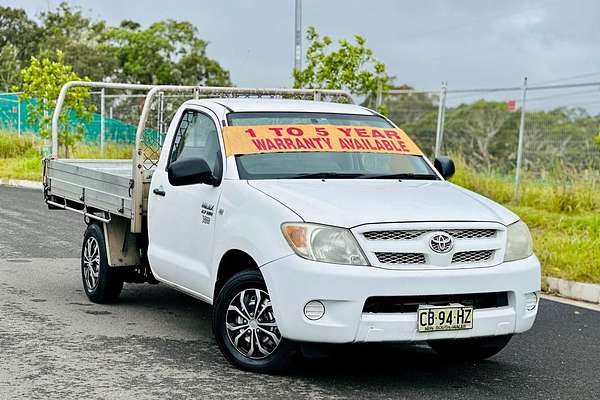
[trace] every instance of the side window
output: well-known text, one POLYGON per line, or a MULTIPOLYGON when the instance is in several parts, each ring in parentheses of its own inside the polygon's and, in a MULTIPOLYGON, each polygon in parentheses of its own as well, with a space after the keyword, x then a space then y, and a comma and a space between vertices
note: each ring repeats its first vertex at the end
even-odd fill
POLYGON ((201 158, 205 160, 211 168, 213 175, 220 178, 222 166, 222 161, 217 129, 212 119, 208 116, 202 113, 190 110, 185 110, 182 116, 174 138, 168 165, 175 161, 188 158, 201 158))

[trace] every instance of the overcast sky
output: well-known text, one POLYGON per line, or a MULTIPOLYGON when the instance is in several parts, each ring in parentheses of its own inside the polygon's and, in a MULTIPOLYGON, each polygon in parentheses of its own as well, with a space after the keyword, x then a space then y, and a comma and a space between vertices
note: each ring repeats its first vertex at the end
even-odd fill
MULTIPOLYGON (((303 0, 303 28, 313 24, 321 33, 337 38, 348 38, 357 33, 364 36, 377 57, 386 63, 389 73, 396 77, 396 83, 406 83, 421 89, 437 89, 442 80, 447 80, 450 88, 509 86, 520 86, 525 75, 532 84, 586 75, 566 82, 600 81, 600 0, 537 0, 531 1, 495 0, 450 1, 338 0, 303 0)), ((293 65, 294 0, 213 1, 193 0, 145 0, 141 1, 109 0, 70 0, 71 4, 78 5, 90 16, 104 19, 115 26, 123 19, 132 19, 147 25, 155 21, 168 18, 190 21, 197 26, 201 37, 209 41, 208 54, 230 70, 234 83, 239 86, 291 86, 291 69, 293 65)), ((0 4, 24 8, 32 15, 58 4, 59 0, 0 0, 0 4)), ((600 100, 599 91, 591 92, 582 101, 600 100)))

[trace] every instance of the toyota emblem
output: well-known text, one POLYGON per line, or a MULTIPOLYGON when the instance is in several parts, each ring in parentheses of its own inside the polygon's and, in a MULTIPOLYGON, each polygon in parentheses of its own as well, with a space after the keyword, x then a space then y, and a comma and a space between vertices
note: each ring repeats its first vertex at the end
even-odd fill
POLYGON ((429 246, 434 252, 443 254, 448 252, 452 249, 454 245, 452 237, 448 234, 444 232, 435 232, 432 236, 429 242, 429 246))

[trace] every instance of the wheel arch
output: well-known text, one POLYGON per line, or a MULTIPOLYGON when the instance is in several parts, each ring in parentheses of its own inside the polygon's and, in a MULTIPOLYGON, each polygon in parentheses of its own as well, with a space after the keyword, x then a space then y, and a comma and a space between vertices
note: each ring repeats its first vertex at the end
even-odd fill
POLYGON ((214 286, 213 299, 215 299, 227 280, 237 273, 249 269, 260 271, 259 266, 252 256, 243 250, 235 249, 230 249, 224 253, 220 260, 217 272, 214 286))

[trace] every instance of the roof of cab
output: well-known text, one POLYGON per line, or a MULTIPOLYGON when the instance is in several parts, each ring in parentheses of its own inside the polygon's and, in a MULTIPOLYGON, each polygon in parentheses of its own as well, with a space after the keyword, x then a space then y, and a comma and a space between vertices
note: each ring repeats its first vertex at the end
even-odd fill
POLYGON ((185 103, 191 104, 206 105, 207 102, 216 103, 230 110, 230 112, 311 112, 334 113, 348 114, 369 115, 374 115, 373 111, 359 105, 305 100, 273 99, 271 98, 218 98, 214 99, 208 99, 190 100, 185 103))

